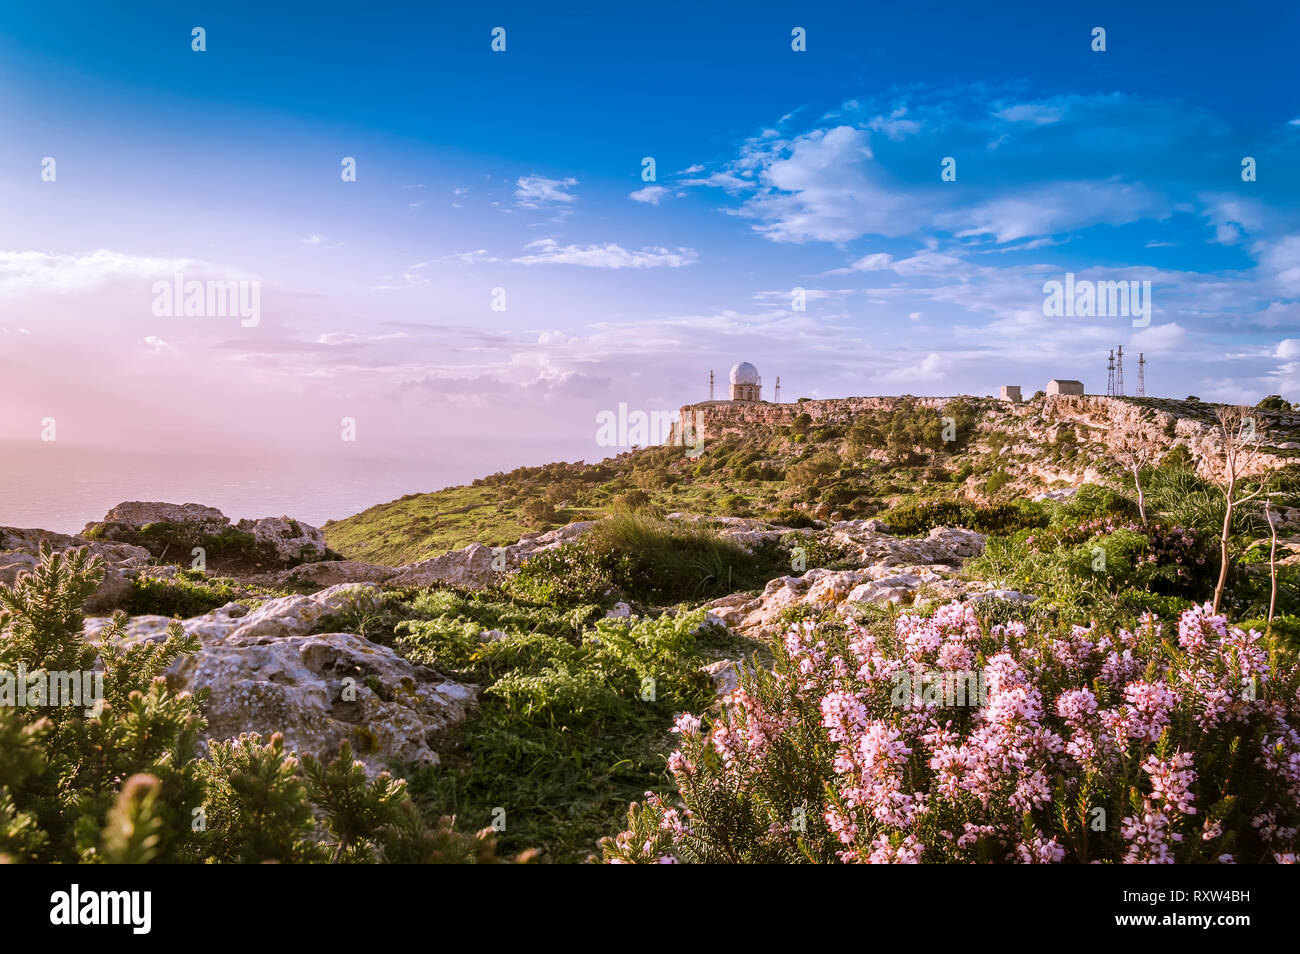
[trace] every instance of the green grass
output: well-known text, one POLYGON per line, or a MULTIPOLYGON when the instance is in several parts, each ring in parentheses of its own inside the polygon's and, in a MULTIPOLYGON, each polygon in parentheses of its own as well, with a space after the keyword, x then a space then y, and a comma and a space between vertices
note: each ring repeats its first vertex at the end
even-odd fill
POLYGON ((462 595, 443 592, 418 597, 411 606, 418 617, 400 626, 396 648, 414 660, 484 688, 478 711, 441 750, 442 766, 415 772, 411 789, 429 812, 455 814, 461 827, 470 830, 489 825, 498 809, 505 812, 504 851, 543 847, 545 862, 580 862, 595 850, 597 839, 616 830, 629 802, 665 782, 665 756, 672 749, 671 720, 678 711, 707 707, 714 692, 701 667, 726 649, 735 653, 734 638, 702 625, 703 610, 634 621, 602 619, 594 606, 566 610, 488 594, 462 595), (481 643, 477 633, 484 628, 505 631, 504 639, 481 643))
POLYGON ((395 566, 419 561, 478 542, 491 547, 513 543, 531 528, 516 508, 498 504, 494 491, 485 487, 454 487, 432 493, 413 495, 375 506, 344 520, 327 523, 323 529, 329 546, 351 559, 395 566))

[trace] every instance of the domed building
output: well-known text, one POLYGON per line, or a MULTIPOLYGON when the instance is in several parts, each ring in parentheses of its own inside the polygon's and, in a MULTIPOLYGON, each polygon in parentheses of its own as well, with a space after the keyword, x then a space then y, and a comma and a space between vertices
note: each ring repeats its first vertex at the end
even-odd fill
POLYGON ((742 361, 734 366, 730 371, 731 401, 761 401, 761 378, 757 369, 752 363, 742 361))

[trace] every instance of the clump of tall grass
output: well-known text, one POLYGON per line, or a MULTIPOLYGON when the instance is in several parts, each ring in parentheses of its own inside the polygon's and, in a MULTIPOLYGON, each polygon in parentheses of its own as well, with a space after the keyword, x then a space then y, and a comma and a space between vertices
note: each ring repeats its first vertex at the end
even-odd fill
POLYGON ((553 605, 584 603, 607 603, 619 597, 657 606, 698 601, 741 590, 755 589, 787 567, 788 553, 778 544, 749 549, 721 535, 716 529, 700 524, 665 520, 650 514, 621 510, 600 521, 578 542, 532 557, 506 585, 514 595, 553 605))

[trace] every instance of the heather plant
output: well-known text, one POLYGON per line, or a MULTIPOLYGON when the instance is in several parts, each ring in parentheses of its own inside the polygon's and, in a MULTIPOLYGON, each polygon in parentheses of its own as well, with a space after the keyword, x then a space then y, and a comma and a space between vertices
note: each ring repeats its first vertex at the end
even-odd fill
POLYGON ((604 859, 610 863, 836 861, 848 863, 989 862, 1036 863, 1294 863, 1300 841, 1300 670, 1294 653, 1255 630, 1243 631, 1205 607, 1190 609, 1173 625, 1148 615, 1134 629, 1073 626, 1035 630, 1018 621, 986 627, 969 604, 952 603, 925 617, 910 614, 874 627, 803 624, 776 641, 774 668, 747 670, 723 710, 705 719, 685 712, 675 722, 680 744, 667 763, 680 795, 651 795, 630 809, 627 830, 603 843, 604 859), (972 696, 951 689, 965 684, 944 677, 973 674, 983 680, 972 696))

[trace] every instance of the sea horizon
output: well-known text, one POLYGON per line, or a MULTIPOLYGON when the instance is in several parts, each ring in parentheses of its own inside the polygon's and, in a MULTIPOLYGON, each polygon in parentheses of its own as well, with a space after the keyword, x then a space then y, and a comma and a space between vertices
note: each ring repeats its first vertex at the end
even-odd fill
POLYGON ((364 452, 355 445, 327 453, 224 453, 216 451, 137 451, 85 443, 0 439, 0 526, 77 534, 120 502, 135 500, 193 503, 216 507, 232 520, 283 515, 317 526, 414 493, 423 493, 466 484, 492 473, 565 460, 599 460, 621 449, 596 447, 591 439, 484 437, 447 440, 445 454, 426 449, 406 454, 364 452))

